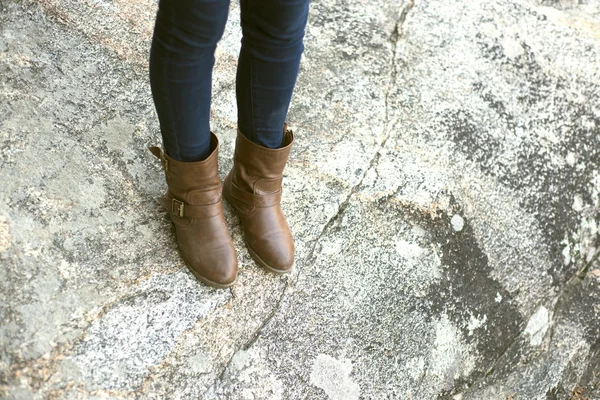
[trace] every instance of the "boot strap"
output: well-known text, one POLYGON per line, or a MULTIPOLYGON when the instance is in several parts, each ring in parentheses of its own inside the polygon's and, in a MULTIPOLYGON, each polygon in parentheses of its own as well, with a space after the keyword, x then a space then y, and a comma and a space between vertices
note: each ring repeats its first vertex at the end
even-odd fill
POLYGON ((231 185, 231 195, 237 200, 247 205, 259 208, 265 208, 280 204, 282 193, 281 189, 276 192, 261 195, 247 192, 244 191, 232 182, 231 185))
POLYGON ((212 217, 220 214, 222 209, 222 204, 220 201, 215 203, 204 205, 189 205, 175 198, 163 197, 159 199, 162 206, 171 214, 180 218, 198 218, 203 219, 212 217))

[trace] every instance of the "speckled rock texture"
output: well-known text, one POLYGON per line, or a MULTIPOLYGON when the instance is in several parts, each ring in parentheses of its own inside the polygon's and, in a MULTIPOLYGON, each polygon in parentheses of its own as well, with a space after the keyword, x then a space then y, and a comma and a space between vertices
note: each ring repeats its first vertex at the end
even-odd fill
MULTIPOLYGON (((156 202, 165 187, 161 167, 145 148, 161 141, 150 93, 147 60, 156 6, 154 0, 0 0, 0 399, 36 399, 600 399, 600 3, 594 0, 403 0, 313 0, 301 72, 289 117, 297 138, 284 179, 283 205, 297 242, 296 269, 291 276, 276 276, 256 266, 244 247, 241 227, 228 204, 225 212, 239 256, 240 280, 229 290, 210 289, 193 278, 179 257, 169 219, 156 202)), ((212 126, 222 141, 219 173, 223 176, 231 167, 236 128, 234 79, 240 40, 239 5, 233 1, 226 33, 216 53, 212 126)))

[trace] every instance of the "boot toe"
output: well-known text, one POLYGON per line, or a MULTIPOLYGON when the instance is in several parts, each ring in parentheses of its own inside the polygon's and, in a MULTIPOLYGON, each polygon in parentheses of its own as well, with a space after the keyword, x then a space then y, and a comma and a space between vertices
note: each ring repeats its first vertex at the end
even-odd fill
POLYGON ((228 287, 234 284, 237 278, 238 265, 237 264, 237 258, 233 247, 225 246, 219 249, 211 248, 211 252, 206 252, 198 251, 198 256, 193 260, 186 260, 187 264, 197 278, 209 285, 214 287, 221 288, 228 287))
POLYGON ((292 271, 294 260, 294 246, 290 236, 289 238, 286 234, 285 237, 261 239, 256 240, 251 244, 248 245, 250 252, 258 263, 270 270, 279 273, 286 273, 292 271))

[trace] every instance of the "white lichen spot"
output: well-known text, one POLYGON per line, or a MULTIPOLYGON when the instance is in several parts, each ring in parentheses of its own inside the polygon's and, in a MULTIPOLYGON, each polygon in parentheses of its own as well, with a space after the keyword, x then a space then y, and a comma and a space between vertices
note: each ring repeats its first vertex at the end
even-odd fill
POLYGON ((210 373, 213 367, 210 357, 207 354, 201 353, 190 357, 187 361, 187 369, 194 373, 201 374, 210 373))
POLYGON ((495 301, 496 303, 500 303, 501 302, 503 298, 502 296, 498 291, 495 297, 495 301))
POLYGON ((461 231, 464 227, 464 219, 459 214, 455 214, 451 219, 451 223, 453 230, 457 232, 461 231))
POLYGON ((541 305, 537 310, 530 318, 524 332, 530 335, 530 344, 533 346, 539 346, 541 343, 548 329, 549 319, 549 313, 547 308, 541 305))
POLYGON ((375 184, 377 180, 378 176, 378 174, 375 168, 371 168, 369 169, 368 169, 363 179, 363 183, 364 187, 373 187, 375 184))
POLYGON ((231 360, 230 367, 232 371, 240 371, 247 367, 250 363, 250 356, 248 352, 243 350, 238 350, 234 355, 231 360))
POLYGON ((5 251, 12 246, 12 238, 10 234, 8 219, 4 216, 0 216, 0 253, 5 251))
POLYGON ((504 49, 504 52, 508 58, 516 58, 523 54, 524 54, 524 50, 520 42, 510 37, 506 36, 501 42, 504 49))
POLYGON ((484 314, 482 318, 478 318, 475 316, 471 314, 470 317, 469 324, 468 322, 467 328, 469 332, 469 336, 472 336, 475 329, 482 328, 480 327, 484 326, 487 321, 487 315, 484 314))
POLYGON ((102 0, 92 0, 92 4, 93 3, 95 7, 99 7, 106 11, 115 13, 119 11, 119 7, 118 7, 111 2, 102 0))
POLYGON ((447 315, 443 315, 437 323, 435 327, 435 339, 433 345, 433 349, 428 363, 431 367, 430 374, 440 380, 443 387, 448 388, 452 387, 456 379, 469 375, 474 367, 474 359, 471 353, 472 349, 462 339, 460 331, 452 324, 447 315))
POLYGON ((575 153, 571 152, 569 152, 566 157, 565 160, 568 165, 572 167, 576 165, 577 159, 575 153))
POLYGON ((358 384, 352 381, 350 376, 352 369, 352 364, 350 360, 344 359, 338 360, 326 354, 318 354, 313 364, 310 376, 310 383, 315 386, 323 390, 331 400, 358 400, 360 396, 360 388, 358 384))
POLYGON ((581 212, 582 211, 584 207, 583 200, 580 195, 575 195, 574 198, 572 207, 574 211, 579 212, 581 212))
POLYGON ((343 240, 336 240, 325 243, 324 244, 322 248, 322 253, 329 256, 333 255, 338 254, 342 251, 343 244, 343 240))
POLYGON ((425 359, 422 357, 415 357, 417 358, 412 358, 406 361, 406 364, 405 364, 409 374, 413 380, 418 381, 422 376, 424 372, 425 368, 425 359))
POLYGON ((564 265, 566 265, 570 264, 571 260, 571 246, 567 236, 561 242, 564 246, 564 247, 562 252, 564 265))
POLYGON ((496 25, 490 22, 483 22, 479 27, 480 31, 486 35, 487 36, 493 38, 498 38, 502 36, 502 33, 497 29, 496 25))
POLYGON ((416 259, 420 257, 424 253, 424 249, 417 244, 413 242, 409 242, 405 240, 396 240, 396 250, 399 255, 406 259, 416 259))
POLYGON ((71 276, 71 265, 65 260, 60 260, 57 265, 58 271, 62 278, 67 279, 71 276))

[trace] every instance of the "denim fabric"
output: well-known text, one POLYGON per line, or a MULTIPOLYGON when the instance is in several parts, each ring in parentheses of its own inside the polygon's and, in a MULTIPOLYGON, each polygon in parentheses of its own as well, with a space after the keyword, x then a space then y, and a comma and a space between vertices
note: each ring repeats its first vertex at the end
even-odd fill
MULTIPOLYGON (((150 82, 166 151, 173 158, 186 162, 203 160, 210 153, 210 114, 212 73, 216 46, 223 33, 228 14, 229 0, 160 0, 150 54, 150 82)), ((283 128, 296 80, 303 47, 303 39, 308 13, 309 0, 240 0, 243 38, 239 59, 236 81, 236 90, 238 110, 238 124, 243 134, 255 143, 271 148, 279 148, 283 135, 283 128)))

